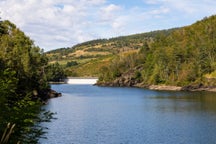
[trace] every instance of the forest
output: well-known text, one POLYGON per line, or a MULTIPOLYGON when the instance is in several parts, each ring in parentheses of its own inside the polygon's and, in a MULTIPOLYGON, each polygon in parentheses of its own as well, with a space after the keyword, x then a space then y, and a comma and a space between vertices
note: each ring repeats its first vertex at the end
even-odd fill
POLYGON ((40 48, 34 45, 33 41, 20 30, 12 23, 6 20, 7 21, 0 21, 0 114, 0 136, 1 140, 0 143, 37 143, 38 138, 43 134, 43 128, 36 123, 44 120, 48 120, 52 114, 46 111, 42 112, 41 107, 43 101, 47 100, 47 95, 50 89, 46 76, 45 71, 48 61, 43 52, 40 48), (39 116, 40 112, 45 113, 39 116))
POLYGON ((191 25, 176 29, 170 33, 166 35, 163 33, 159 34, 151 41, 146 41, 144 45, 137 52, 126 55, 119 54, 115 59, 113 59, 109 65, 102 68, 100 78, 100 83, 112 82, 117 84, 115 85, 119 85, 119 81, 126 79, 133 82, 131 86, 135 85, 139 83, 144 86, 147 85, 170 85, 181 86, 194 85, 215 86, 216 82, 216 16, 211 16, 203 19, 191 25))

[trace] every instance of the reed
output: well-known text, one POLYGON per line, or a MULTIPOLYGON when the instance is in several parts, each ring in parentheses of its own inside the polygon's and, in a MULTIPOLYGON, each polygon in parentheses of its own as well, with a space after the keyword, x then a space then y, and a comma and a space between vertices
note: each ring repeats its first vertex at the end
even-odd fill
MULTIPOLYGON (((5 129, 5 130, 1 138, 0 144, 4 144, 8 143, 10 136, 12 133, 15 126, 15 124, 12 124, 8 123, 6 128, 5 129)), ((19 144, 19 143, 20 142, 16 143, 19 144)))

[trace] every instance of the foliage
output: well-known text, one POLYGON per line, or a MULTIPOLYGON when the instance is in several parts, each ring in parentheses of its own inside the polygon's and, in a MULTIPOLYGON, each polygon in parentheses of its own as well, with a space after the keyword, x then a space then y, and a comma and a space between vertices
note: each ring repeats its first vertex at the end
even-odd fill
POLYGON ((45 69, 46 76, 48 81, 60 82, 61 81, 66 78, 66 76, 63 68, 59 63, 56 63, 48 65, 45 69))
POLYGON ((105 62, 108 58, 111 59, 120 53, 123 53, 132 51, 137 50, 148 42, 149 43, 154 40, 154 39, 157 35, 158 34, 162 34, 167 35, 176 29, 171 29, 169 30, 155 31, 147 33, 138 34, 127 36, 123 36, 115 38, 107 39, 100 39, 86 42, 79 44, 76 45, 70 48, 62 48, 50 51, 46 53, 47 57, 49 58, 49 62, 52 63, 58 62, 61 65, 66 66, 65 73, 66 73, 70 76, 99 76, 100 74, 99 69, 104 66, 103 61, 104 60, 105 62), (70 65, 71 60, 72 61, 77 62, 77 63, 76 67, 74 64, 70 65), (89 66, 91 65, 92 67, 89 66))
POLYGON ((70 67, 68 67, 65 69, 66 75, 70 76, 79 77, 85 76, 88 77, 96 77, 98 76, 100 72, 100 68, 109 64, 110 59, 112 59, 112 57, 110 56, 106 56, 108 57, 104 57, 90 60, 86 62, 80 63, 78 65, 70 67))
POLYGON ((76 45, 71 48, 64 48, 48 52, 46 54, 49 58, 49 62, 53 62, 66 63, 71 61, 75 61, 79 64, 75 66, 68 66, 65 70, 67 74, 78 76, 99 76, 101 81, 113 81, 131 70, 135 68, 134 78, 140 81, 145 85, 156 84, 178 85, 181 86, 192 84, 200 84, 198 83, 208 84, 208 80, 214 80, 213 76, 216 70, 216 64, 215 45, 216 41, 215 37, 216 29, 215 25, 216 19, 214 15, 210 17, 206 17, 202 20, 198 21, 190 26, 184 27, 139 34, 108 39, 101 39, 90 41, 76 45), (135 70, 138 66, 140 70, 135 70), (105 64, 102 63, 106 61, 105 64))
POLYGON ((18 141, 22 143, 37 143, 36 135, 38 137, 41 133, 39 128, 35 128, 35 122, 39 119, 38 115, 40 112, 41 102, 38 100, 45 99, 45 95, 41 92, 49 88, 44 70, 47 64, 47 59, 40 48, 34 45, 33 41, 28 37, 13 24, 8 21, 1 21, 0 24, 0 113, 1 111, 0 120, 0 134, 2 134, 5 126, 8 122, 15 124, 14 130, 9 140, 9 143, 14 143, 18 141), (36 91, 40 94, 38 95, 34 95, 33 92, 36 91))
POLYGON ((69 61, 71 62, 67 62, 66 67, 69 67, 78 65, 79 64, 75 61, 69 61))
POLYGON ((129 70, 135 67, 141 66, 142 70, 135 74, 137 78, 140 78, 140 73, 142 78, 142 83, 146 85, 153 84, 157 84, 178 85, 182 86, 192 84, 206 83, 205 75, 213 73, 216 71, 216 24, 216 16, 212 16, 189 26, 175 29, 169 33, 157 33, 153 41, 145 41, 143 45, 139 50, 139 52, 132 57, 127 55, 121 57, 121 55, 117 56, 115 60, 110 63, 106 70, 102 70, 102 73, 100 77, 100 81, 112 81, 116 79, 116 77, 120 76, 129 70), (116 72, 118 73, 116 76, 116 72))

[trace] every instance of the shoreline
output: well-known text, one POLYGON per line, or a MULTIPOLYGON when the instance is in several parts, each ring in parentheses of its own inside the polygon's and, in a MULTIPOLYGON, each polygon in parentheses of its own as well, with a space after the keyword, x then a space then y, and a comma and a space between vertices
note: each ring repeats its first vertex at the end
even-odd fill
POLYGON ((66 84, 66 82, 59 82, 58 82, 51 81, 47 83, 51 84, 66 84))
POLYGON ((160 85, 152 85, 148 87, 148 89, 153 90, 161 90, 176 91, 193 91, 191 92, 196 91, 203 91, 216 92, 216 87, 206 86, 207 87, 201 86, 202 87, 196 86, 183 86, 185 87, 176 86, 160 85))
POLYGON ((114 83, 104 83, 98 82, 100 83, 96 83, 95 85, 104 87, 108 86, 106 87, 128 87, 145 88, 150 90, 167 91, 192 91, 190 92, 197 91, 201 91, 216 92, 216 86, 205 86, 201 84, 197 85, 180 86, 164 85, 144 85, 140 83, 133 85, 117 85, 114 83))
POLYGON ((176 86, 160 85, 151 85, 147 87, 148 89, 153 90, 161 90, 174 91, 181 91, 182 89, 182 87, 176 86))

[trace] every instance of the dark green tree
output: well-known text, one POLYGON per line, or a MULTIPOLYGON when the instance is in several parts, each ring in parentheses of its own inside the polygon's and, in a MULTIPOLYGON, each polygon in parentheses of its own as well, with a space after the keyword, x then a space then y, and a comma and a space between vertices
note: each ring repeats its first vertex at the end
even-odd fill
POLYGON ((42 133, 41 129, 35 126, 36 122, 40 120, 39 116, 41 104, 41 100, 48 98, 45 92, 49 89, 49 85, 46 79, 44 69, 47 64, 47 59, 43 53, 38 47, 34 45, 33 41, 21 31, 12 23, 9 21, 1 21, 0 24, 0 114, 0 134, 2 134, 5 127, 6 127, 7 123, 11 123, 16 125, 10 139, 9 143, 16 143, 19 141, 22 143, 37 143, 38 136, 42 133))
POLYGON ((56 63, 48 65, 45 70, 47 79, 49 81, 55 82, 59 82, 64 81, 64 80, 66 77, 66 75, 64 71, 63 66, 62 66, 58 63, 56 61, 56 63))

